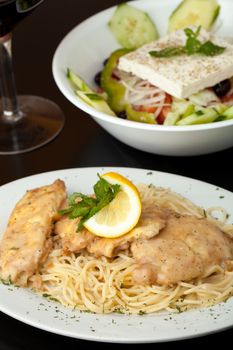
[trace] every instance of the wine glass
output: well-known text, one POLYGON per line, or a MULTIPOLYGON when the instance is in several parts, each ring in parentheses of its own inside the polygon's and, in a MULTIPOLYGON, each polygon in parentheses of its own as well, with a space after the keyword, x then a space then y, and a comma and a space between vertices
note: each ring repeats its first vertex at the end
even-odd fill
POLYGON ((0 154, 18 154, 33 150, 47 143, 57 136, 63 127, 64 123, 64 117, 62 112, 58 106, 51 101, 41 97, 24 95, 20 96, 17 95, 15 82, 12 65, 11 50, 11 34, 15 25, 35 9, 44 0, 0 0, 0 93, 1 97, 0 102, 0 154))

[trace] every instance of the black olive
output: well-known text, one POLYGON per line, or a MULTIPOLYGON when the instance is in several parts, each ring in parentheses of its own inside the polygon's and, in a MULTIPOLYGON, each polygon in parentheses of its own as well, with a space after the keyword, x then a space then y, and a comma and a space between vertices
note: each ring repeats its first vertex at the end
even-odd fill
POLYGON ((101 71, 99 72, 95 75, 94 80, 97 86, 101 86, 101 74, 102 72, 101 71))
POLYGON ((107 63, 109 59, 110 58, 106 58, 103 62, 104 67, 107 63))
POLYGON ((127 119, 127 116, 126 111, 121 111, 123 112, 120 112, 116 115, 120 118, 123 119, 127 119))
POLYGON ((213 88, 214 91, 218 97, 222 97, 224 96, 230 91, 231 87, 231 83, 229 79, 225 80, 215 85, 213 88))

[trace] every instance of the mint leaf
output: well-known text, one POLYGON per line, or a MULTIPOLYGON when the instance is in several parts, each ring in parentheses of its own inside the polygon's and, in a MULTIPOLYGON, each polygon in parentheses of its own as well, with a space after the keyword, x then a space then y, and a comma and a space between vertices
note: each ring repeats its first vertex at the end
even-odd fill
POLYGON ((77 230, 78 231, 82 229, 85 222, 86 221, 111 202, 115 197, 120 190, 120 186, 116 184, 110 184, 98 174, 99 180, 94 186, 94 191, 95 197, 88 196, 78 192, 74 192, 68 199, 68 208, 59 211, 59 214, 64 215, 68 215, 70 219, 80 218, 77 230))
POLYGON ((214 44, 210 41, 206 41, 201 47, 199 51, 199 53, 201 53, 207 56, 215 56, 220 54, 224 52, 225 48, 214 44))
POLYGON ((183 47, 169 47, 171 48, 166 48, 159 51, 150 51, 149 54, 154 57, 162 57, 160 58, 168 57, 166 58, 171 57, 178 56, 183 54, 186 53, 185 48, 183 47))
POLYGON ((200 33, 201 29, 201 26, 197 26, 199 27, 197 29, 195 33, 191 28, 185 28, 184 31, 187 37, 190 38, 197 38, 200 33))
POLYGON ((202 44, 200 40, 198 40, 198 35, 200 34, 201 26, 199 26, 195 32, 190 28, 185 28, 184 31, 186 35, 187 39, 186 40, 185 46, 170 47, 157 51, 150 51, 149 53, 152 57, 163 58, 168 58, 185 54, 189 55, 200 54, 207 56, 215 56, 220 54, 223 53, 226 48, 224 47, 219 46, 210 41, 210 40, 203 43, 202 44))
POLYGON ((186 52, 188 55, 192 55, 199 52, 200 49, 202 45, 201 43, 197 38, 200 32, 201 27, 200 25, 197 29, 197 31, 195 32, 189 28, 184 29, 184 31, 187 37, 185 48, 186 52))

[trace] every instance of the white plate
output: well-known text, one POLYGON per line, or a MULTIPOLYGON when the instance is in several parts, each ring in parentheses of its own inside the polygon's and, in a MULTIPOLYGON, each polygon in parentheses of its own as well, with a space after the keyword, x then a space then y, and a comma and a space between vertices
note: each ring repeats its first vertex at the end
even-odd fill
MULTIPOLYGON (((131 316, 115 314, 107 315, 98 315, 76 311, 61 306, 35 294, 29 290, 10 286, 0 285, 0 310, 5 313, 23 322, 41 329, 55 333, 76 338, 107 342, 131 343, 160 342, 169 341, 194 337, 222 330, 233 326, 233 297, 224 303, 209 308, 186 312, 174 315, 166 313, 138 316, 131 316)), ((66 182, 69 193, 76 191, 87 193, 92 193, 92 185, 97 181, 97 173, 103 173, 109 171, 116 171, 128 177, 136 183, 141 182, 169 188, 185 196, 204 208, 221 205, 228 211, 230 223, 233 218, 232 204, 233 200, 233 193, 209 184, 185 177, 155 171, 127 168, 100 168, 87 168, 60 170, 36 175, 15 181, 0 187, 0 232, 3 233, 10 213, 17 200, 19 200, 26 190, 51 183, 58 178, 62 179, 66 182)))

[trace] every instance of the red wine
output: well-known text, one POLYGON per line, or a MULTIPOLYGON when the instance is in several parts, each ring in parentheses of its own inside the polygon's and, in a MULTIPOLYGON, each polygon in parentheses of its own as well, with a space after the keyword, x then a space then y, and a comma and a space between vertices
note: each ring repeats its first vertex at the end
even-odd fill
POLYGON ((44 0, 0 0, 0 37, 1 37, 11 32, 15 25, 30 13, 34 8, 40 4, 44 0))

